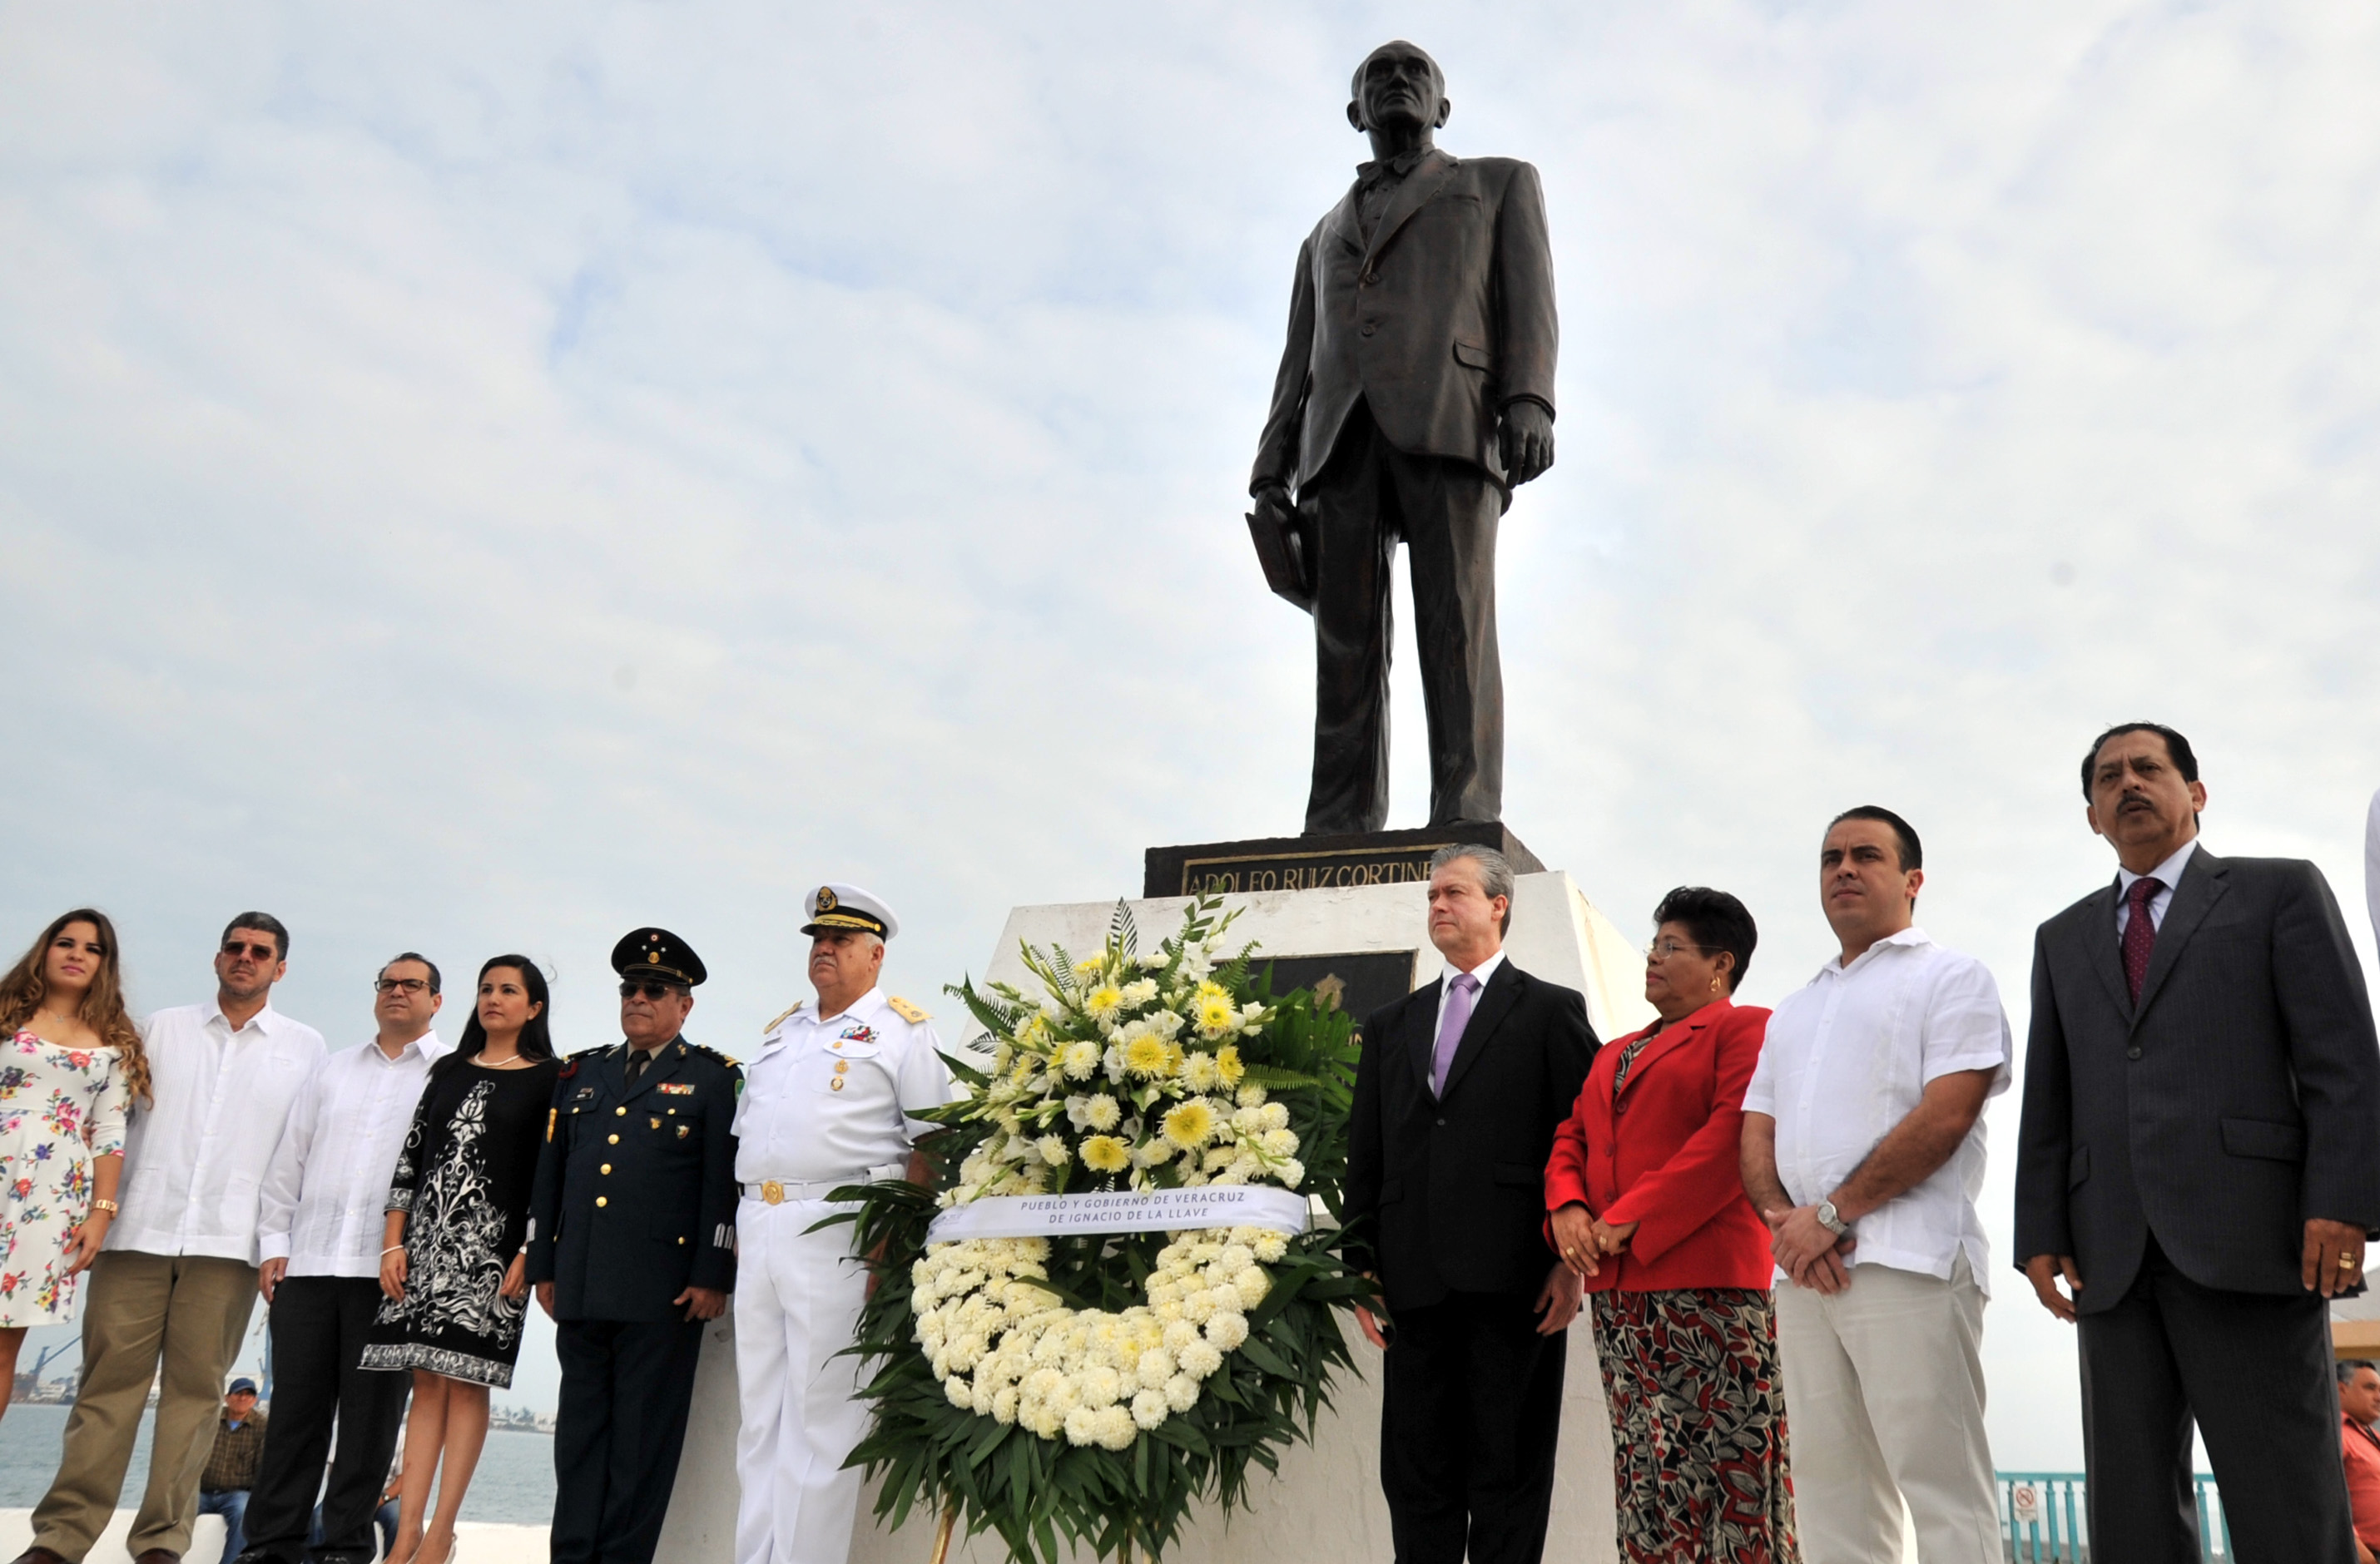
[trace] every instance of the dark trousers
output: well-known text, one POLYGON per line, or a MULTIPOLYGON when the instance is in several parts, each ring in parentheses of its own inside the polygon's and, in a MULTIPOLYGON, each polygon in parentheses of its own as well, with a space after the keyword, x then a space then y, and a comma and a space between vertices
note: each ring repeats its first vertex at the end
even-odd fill
POLYGON ((406 1409, 411 1375, 360 1369, 358 1362, 382 1295, 376 1279, 292 1277, 279 1283, 268 1313, 274 1369, 273 1400, 256 1484, 250 1493, 245 1525, 249 1550, 285 1564, 296 1564, 306 1556, 319 1495, 323 1541, 316 1556, 367 1561, 373 1557, 372 1525, 406 1409), (336 1454, 331 1458, 334 1424, 336 1454))
POLYGON ((2196 1564, 2201 1558, 2191 1473, 2192 1419, 2204 1440, 2240 1564, 2349 1564, 2357 1557, 2339 1445, 2340 1423, 2325 1302, 2317 1294, 2267 1295, 2218 1291, 2195 1283, 2174 1267, 2152 1236, 2136 1279, 2116 1307, 2078 1321, 2092 1564, 2196 1564))
POLYGON ((556 1349, 562 1374, 554 1441, 558 1496, 550 1543, 552 1564, 650 1564, 665 1520, 681 1452, 699 1353, 703 1322, 671 1319, 655 1322, 566 1320, 556 1323, 556 1349))
POLYGON ((1439 1304, 1396 1310, 1394 1336, 1385 1355, 1381 1483, 1390 1512, 1396 1564, 1463 1564, 1467 1550, 1470 1564, 1537 1564, 1544 1551, 1554 1477, 1567 1344, 1565 1336, 1539 1336, 1531 1296, 1454 1292, 1439 1304))
POLYGON ((1317 722, 1313 777, 1305 830, 1309 833, 1376 831, 1388 817, 1392 555, 1400 538, 1409 548, 1418 657, 1427 721, 1432 781, 1430 823, 1500 819, 1503 714, 1495 611, 1494 552, 1505 493, 1475 465, 1448 458, 1408 455, 1389 444, 1360 403, 1343 425, 1332 457, 1298 497, 1312 519, 1316 551, 1317 722))

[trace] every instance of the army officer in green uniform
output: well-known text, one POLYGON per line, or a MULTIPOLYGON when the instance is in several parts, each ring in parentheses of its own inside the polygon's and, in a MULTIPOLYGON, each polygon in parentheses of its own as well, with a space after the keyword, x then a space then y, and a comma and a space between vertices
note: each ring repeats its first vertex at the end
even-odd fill
POLYGON ((742 1077, 735 1062, 680 1036, 706 968, 684 940, 662 928, 639 928, 618 942, 612 962, 620 976, 622 1044, 573 1055, 560 1073, 532 1196, 526 1273, 555 1327, 562 1378, 554 1440, 558 1489, 550 1553, 554 1564, 650 1564, 666 1513, 685 1432, 704 1323, 722 1315, 735 1280, 735 1142, 730 1130, 742 1077))

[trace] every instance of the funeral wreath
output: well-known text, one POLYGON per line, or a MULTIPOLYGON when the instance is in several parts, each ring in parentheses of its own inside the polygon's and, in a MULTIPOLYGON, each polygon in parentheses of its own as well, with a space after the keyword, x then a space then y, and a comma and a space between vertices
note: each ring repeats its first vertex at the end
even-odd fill
POLYGON ((962 983, 950 988, 986 1031, 973 1055, 950 1060, 965 1095, 933 1115, 944 1128, 923 1144, 935 1178, 930 1188, 896 1181, 840 1192, 878 1279, 859 1326, 873 1425, 852 1459, 882 1478, 877 1511, 897 1527, 919 1505, 973 1534, 996 1533, 1014 1560, 1056 1564, 1062 1547, 1160 1557, 1196 1504, 1246 1505, 1251 1465, 1273 1472, 1284 1447, 1310 1438, 1336 1372, 1351 1362, 1335 1314, 1374 1291, 1338 1257, 1346 1124, 1356 1056, 1351 1018, 1305 990, 1276 997, 1252 947, 1220 953, 1232 916, 1211 896, 1193 902, 1176 933, 1143 953, 1129 909, 1120 903, 1102 950, 1079 962, 1062 947, 1022 949, 1031 986, 962 983))

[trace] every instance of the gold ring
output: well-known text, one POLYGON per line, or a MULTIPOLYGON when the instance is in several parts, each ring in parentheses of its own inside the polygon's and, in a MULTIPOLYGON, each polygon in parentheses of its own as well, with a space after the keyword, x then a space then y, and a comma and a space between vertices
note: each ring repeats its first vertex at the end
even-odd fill
POLYGON ((2350 1254, 2341 1253, 2338 1261, 2338 1265, 2341 1269, 2350 1269, 2358 1267, 2360 1261, 2357 1256, 2350 1254))

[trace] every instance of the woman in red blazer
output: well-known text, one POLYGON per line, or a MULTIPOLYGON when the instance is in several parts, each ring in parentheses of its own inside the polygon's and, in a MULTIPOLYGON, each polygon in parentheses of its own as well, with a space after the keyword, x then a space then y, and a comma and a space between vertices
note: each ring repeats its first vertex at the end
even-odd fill
POLYGON ((1662 899, 1647 959, 1645 994, 1660 1019, 1600 1049, 1571 1117, 1557 1133, 1545 1179, 1548 1238, 1590 1294, 1596 1340, 1613 1426, 1621 1553, 1634 1564, 1797 1564, 1782 1385, 1776 1351, 1769 1232, 1743 1192, 1738 1163, 1744 1091, 1756 1063, 1769 1011, 1730 1003, 1757 940, 1755 922, 1739 899, 1719 891, 1682 886, 1662 899))

